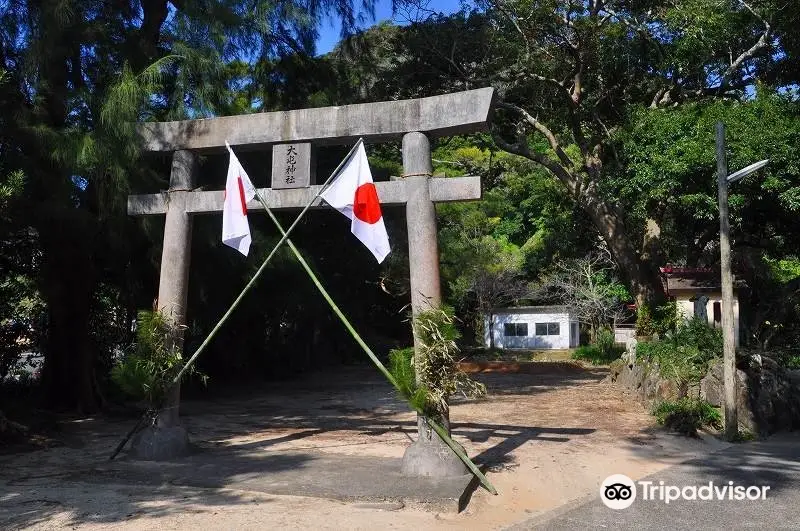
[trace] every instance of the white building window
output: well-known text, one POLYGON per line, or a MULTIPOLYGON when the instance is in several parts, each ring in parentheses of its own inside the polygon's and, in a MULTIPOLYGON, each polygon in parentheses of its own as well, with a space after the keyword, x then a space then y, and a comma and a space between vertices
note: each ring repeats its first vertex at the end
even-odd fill
POLYGON ((528 336, 528 323, 504 323, 504 336, 507 337, 528 336))
POLYGON ((535 328, 535 333, 537 336, 560 335, 560 323, 554 322, 556 323, 536 323, 535 328))

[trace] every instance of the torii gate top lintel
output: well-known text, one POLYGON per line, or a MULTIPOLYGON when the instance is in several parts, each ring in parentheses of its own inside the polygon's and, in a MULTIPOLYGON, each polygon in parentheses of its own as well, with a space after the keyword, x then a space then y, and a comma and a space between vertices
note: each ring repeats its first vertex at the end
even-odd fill
POLYGON ((349 144, 362 136, 366 142, 400 139, 405 133, 420 132, 430 136, 447 136, 477 132, 488 128, 493 105, 494 89, 489 87, 423 98, 293 110, 181 121, 144 123, 138 126, 144 151, 159 152, 186 150, 210 152, 224 150, 226 139, 231 146, 251 149, 266 145, 293 142, 312 141, 316 144, 349 144))

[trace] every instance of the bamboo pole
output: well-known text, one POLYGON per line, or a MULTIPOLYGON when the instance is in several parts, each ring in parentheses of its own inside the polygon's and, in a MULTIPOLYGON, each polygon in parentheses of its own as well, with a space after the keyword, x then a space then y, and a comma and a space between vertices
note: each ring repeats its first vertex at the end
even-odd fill
MULTIPOLYGON (((400 391, 399 385, 391 374, 361 337, 328 293, 306 261, 295 246, 261 195, 257 191, 257 196, 263 207, 302 267, 307 273, 323 297, 351 335, 379 370, 396 389, 400 391)), ((432 419, 427 418, 428 423, 446 444, 479 480, 484 487, 492 494, 497 495, 497 491, 484 475, 454 440, 450 436, 444 428, 432 419)), ((409 402, 412 409, 421 415, 426 415, 409 402)))

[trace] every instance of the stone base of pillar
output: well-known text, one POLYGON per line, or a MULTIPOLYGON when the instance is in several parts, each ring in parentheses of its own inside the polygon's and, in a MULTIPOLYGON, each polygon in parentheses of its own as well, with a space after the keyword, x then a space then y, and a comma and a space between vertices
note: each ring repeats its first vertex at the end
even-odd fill
POLYGON ((441 439, 427 424, 423 419, 419 419, 418 423, 420 427, 418 439, 407 448, 402 459, 401 472, 405 476, 430 477, 454 477, 470 474, 469 470, 461 460, 441 439))
POLYGON ((188 434, 185 428, 181 426, 160 427, 156 426, 150 426, 140 431, 132 438, 130 456, 135 459, 155 461, 169 460, 189 455, 190 449, 188 434))

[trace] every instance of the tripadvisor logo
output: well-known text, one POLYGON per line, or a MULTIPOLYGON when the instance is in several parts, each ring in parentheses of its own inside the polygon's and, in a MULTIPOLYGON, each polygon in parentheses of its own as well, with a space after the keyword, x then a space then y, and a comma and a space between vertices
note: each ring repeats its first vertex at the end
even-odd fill
POLYGON ((607 507, 617 510, 629 507, 637 497, 637 489, 642 501, 660 501, 666 504, 678 500, 730 500, 734 501, 751 500, 765 500, 770 486, 749 486, 735 485, 733 481, 721 484, 716 484, 712 481, 702 485, 690 485, 681 487, 673 485, 666 485, 660 480, 657 485, 654 481, 639 481, 638 485, 626 475, 616 474, 605 479, 600 486, 600 498, 607 507))
POLYGON ((630 478, 622 474, 615 474, 606 478, 602 483, 600 487, 600 495, 601 499, 606 506, 614 510, 624 509, 630 506, 636 498, 636 485, 630 478))

